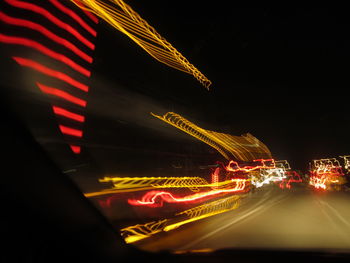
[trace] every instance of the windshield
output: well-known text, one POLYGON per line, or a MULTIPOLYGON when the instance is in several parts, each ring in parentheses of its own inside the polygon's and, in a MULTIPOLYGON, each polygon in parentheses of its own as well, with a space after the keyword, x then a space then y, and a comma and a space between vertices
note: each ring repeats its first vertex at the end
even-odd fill
POLYGON ((349 113, 345 88, 349 83, 346 66, 349 54, 347 34, 350 22, 345 11, 337 9, 304 9, 234 8, 208 3, 192 6, 186 1, 169 2, 153 1, 52 0, 46 1, 22 0, 3 0, 0 13, 1 88, 7 91, 15 108, 37 141, 52 158, 62 171, 62 175, 72 179, 88 200, 92 202, 120 233, 126 243, 147 251, 209 251, 225 248, 241 248, 315 250, 348 250, 350 246, 350 180, 349 113))

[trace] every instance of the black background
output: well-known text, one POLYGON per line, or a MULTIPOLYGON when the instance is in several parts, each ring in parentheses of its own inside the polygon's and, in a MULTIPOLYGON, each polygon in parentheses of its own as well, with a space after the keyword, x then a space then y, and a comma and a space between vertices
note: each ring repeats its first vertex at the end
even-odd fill
POLYGON ((349 152, 349 116, 347 91, 349 84, 348 72, 349 48, 349 18, 344 9, 327 8, 307 9, 236 8, 227 6, 223 3, 217 4, 201 2, 189 5, 186 1, 167 2, 161 1, 135 1, 130 5, 193 64, 213 82, 209 92, 191 76, 167 67, 157 62, 125 36, 102 23, 100 24, 95 63, 95 72, 124 85, 129 89, 152 97, 166 106, 193 120, 206 122, 212 129, 237 135, 250 132, 268 146, 276 159, 288 159, 294 168, 306 170, 309 160, 316 158, 335 157, 349 152))

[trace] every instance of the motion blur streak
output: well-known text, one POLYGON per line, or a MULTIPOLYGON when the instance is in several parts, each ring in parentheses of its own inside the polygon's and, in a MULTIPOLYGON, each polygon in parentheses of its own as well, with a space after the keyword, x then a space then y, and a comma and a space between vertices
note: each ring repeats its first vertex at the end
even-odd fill
POLYGON ((33 12, 40 14, 59 27, 68 32, 83 43, 88 47, 93 50, 95 47, 93 43, 92 43, 84 37, 76 30, 72 27, 66 23, 63 22, 54 16, 49 12, 43 8, 33 4, 21 1, 15 0, 6 0, 4 1, 15 7, 32 11, 33 12))
POLYGON ((99 21, 97 17, 90 12, 86 10, 86 6, 83 5, 80 1, 81 0, 75 0, 75 4, 80 8, 82 9, 82 10, 90 19, 92 21, 96 24, 98 24, 99 21))
POLYGON ((83 3, 89 11, 93 12, 115 28, 126 35, 142 48, 150 55, 158 61, 178 70, 191 74, 203 85, 208 89, 212 82, 208 79, 168 42, 152 27, 143 19, 128 5, 121 0, 79 0, 81 1, 70 0, 79 6, 83 3))
POLYGON ((350 155, 345 155, 347 156, 340 156, 340 159, 341 157, 344 161, 344 168, 349 174, 350 172, 350 155))
POLYGON ((206 218, 212 216, 226 212, 235 209, 239 207, 238 197, 237 196, 233 196, 225 199, 216 201, 197 207, 187 210, 178 214, 178 215, 182 214, 186 214, 190 216, 192 218, 185 220, 166 226, 164 229, 166 232, 177 228, 185 224, 206 218))
POLYGON ((314 186, 317 189, 321 189, 319 188, 326 190, 327 186, 326 188, 326 181, 327 179, 325 177, 319 178, 315 176, 311 176, 313 177, 310 177, 310 185, 314 186))
POLYGON ((141 188, 149 186, 156 188, 163 188, 172 187, 177 188, 177 187, 181 188, 186 187, 199 187, 208 185, 208 183, 205 179, 198 177, 104 177, 103 179, 99 179, 99 182, 112 182, 114 187, 118 189, 130 189, 141 188))
POLYGON ((63 38, 58 36, 47 29, 41 25, 34 23, 34 22, 22 19, 15 18, 8 16, 0 11, 0 20, 8 24, 27 28, 38 32, 45 36, 56 43, 65 47, 81 58, 90 63, 94 62, 93 61, 92 57, 88 55, 84 52, 82 51, 70 42, 63 38))
POLYGON ((185 215, 191 218, 199 217, 200 216, 214 212, 227 210, 233 208, 231 207, 236 207, 238 201, 241 197, 239 195, 236 195, 232 196, 217 200, 189 209, 181 212, 176 215, 185 215))
POLYGON ((293 171, 288 171, 287 173, 286 171, 287 178, 284 178, 280 184, 279 185, 280 188, 283 189, 286 187, 287 189, 291 189, 291 183, 299 183, 303 182, 300 175, 297 172, 293 171))
POLYGON ((88 92, 89 88, 88 86, 82 83, 77 81, 69 76, 63 73, 49 68, 39 63, 29 59, 18 57, 12 57, 19 65, 28 67, 47 75, 56 78, 65 82, 83 91, 88 92))
POLYGON ((276 182, 281 181, 286 178, 286 176, 285 171, 281 168, 274 168, 270 169, 263 169, 261 170, 259 178, 257 178, 254 176, 252 176, 251 181, 252 184, 257 188, 262 187, 262 186, 270 183, 271 182, 276 182))
POLYGON ((68 127, 63 125, 59 125, 59 128, 63 134, 69 135, 77 137, 82 137, 83 133, 82 130, 80 130, 68 127))
POLYGON ((85 107, 86 107, 87 103, 86 101, 73 96, 68 93, 58 89, 44 85, 40 83, 36 83, 40 90, 44 93, 58 97, 63 99, 80 106, 85 107))
POLYGON ((95 37, 97 36, 97 32, 93 29, 82 19, 78 16, 75 12, 61 4, 59 1, 55 0, 50 0, 51 3, 60 10, 72 18, 87 31, 92 35, 95 37))
POLYGON ((18 37, 8 36, 1 34, 0 35, 0 42, 2 42, 8 44, 15 44, 29 47, 35 49, 44 54, 69 66, 75 70, 88 77, 91 75, 91 72, 76 63, 62 54, 56 52, 51 50, 48 48, 37 42, 29 39, 18 37))
POLYGON ((82 125, 85 121, 85 116, 79 113, 84 109, 76 109, 72 103, 85 108, 87 104, 85 99, 89 90, 89 79, 91 72, 85 62, 92 63, 93 59, 90 55, 96 47, 91 41, 96 38, 97 33, 89 22, 89 18, 84 19, 77 14, 88 15, 94 22, 98 22, 98 18, 86 11, 83 12, 69 1, 52 0, 48 1, 30 1, 7 0, 3 2, 9 5, 8 12, 14 12, 15 18, 0 11, 0 20, 10 27, 4 27, 4 31, 0 35, 0 43, 23 46, 26 53, 26 59, 17 53, 9 55, 20 65, 40 73, 32 75, 37 79, 33 79, 41 91, 45 94, 55 96, 48 101, 51 105, 53 112, 57 118, 59 129, 64 136, 71 151, 76 154, 80 154, 82 150, 80 144, 77 140, 83 136, 82 125), (50 87, 40 83, 53 81, 55 87, 50 87), (19 33, 5 33, 8 28, 13 32, 12 26, 19 33), (38 56, 38 52, 48 57, 38 56), (71 90, 75 88, 85 92, 71 90), (79 123, 71 123, 72 120, 79 123), (83 51, 76 46, 82 47, 83 51), (74 128, 77 124, 79 129, 74 128), (87 35, 89 39, 83 36, 87 35))
POLYGON ((78 154, 82 153, 81 152, 81 147, 79 146, 74 145, 70 145, 71 150, 75 153, 78 154))
POLYGON ((213 186, 212 189, 216 189, 218 187, 219 183, 219 176, 220 168, 216 168, 214 172, 213 172, 211 176, 212 176, 212 182, 213 186))
POLYGON ((85 121, 85 117, 81 115, 74 113, 60 107, 54 106, 52 107, 55 114, 58 115, 74 120, 79 122, 83 122, 85 121))
POLYGON ((187 188, 192 191, 195 192, 199 191, 199 188, 205 188, 209 187, 215 189, 224 187, 228 188, 232 185, 235 185, 235 181, 229 180, 224 180, 226 181, 208 183, 205 179, 198 177, 104 177, 103 179, 99 179, 99 182, 106 183, 111 182, 114 188, 105 189, 96 192, 84 193, 85 197, 92 197, 111 194, 114 193, 122 193, 148 190, 158 188, 187 188))
POLYGON ((198 177, 104 177, 103 179, 99 179, 99 182, 112 182, 114 187, 117 189, 133 189, 142 188, 148 186, 155 188, 190 188, 206 187, 223 186, 234 183, 232 180, 228 180, 220 182, 216 182, 208 183, 204 178, 198 177))
POLYGON ((144 224, 140 224, 133 226, 128 227, 121 229, 121 234, 127 243, 132 243, 151 236, 162 231, 168 232, 177 228, 185 224, 203 219, 212 216, 229 211, 235 209, 239 207, 239 200, 241 197, 236 195, 225 198, 213 201, 181 212, 176 214, 175 218, 164 219, 159 221, 155 221, 144 224))
POLYGON ((343 169, 339 161, 335 158, 329 158, 325 159, 313 160, 312 164, 310 164, 310 179, 309 184, 317 189, 332 190, 339 190, 341 185, 343 185, 346 181, 344 174, 343 169))
POLYGON ((154 221, 144 224, 139 224, 134 226, 130 226, 122 229, 120 230, 121 232, 122 237, 124 238, 126 243, 132 243, 145 238, 149 237, 154 234, 162 231, 165 225, 168 220, 164 219, 159 221, 154 221))
POLYGON ((259 169, 267 169, 276 168, 274 159, 256 159, 258 160, 253 160, 253 162, 261 162, 262 164, 263 165, 252 166, 248 166, 240 167, 238 163, 238 162, 231 160, 227 166, 225 167, 227 171, 234 172, 242 171, 244 172, 248 172, 253 171, 259 169), (270 166, 265 164, 265 162, 271 162, 271 164, 270 166), (231 167, 234 165, 236 168, 231 167))
POLYGON ((227 189, 221 189, 204 192, 197 193, 190 195, 182 197, 174 197, 170 192, 160 191, 151 191, 147 193, 139 200, 129 199, 128 202, 129 204, 137 206, 138 205, 142 205, 152 207, 156 207, 163 206, 163 202, 172 203, 188 202, 192 202, 203 198, 212 196, 217 195, 223 193, 230 193, 239 192, 244 190, 246 186, 247 179, 232 179, 233 182, 235 182, 235 186, 231 188, 227 189), (157 199, 161 200, 157 202, 157 199))
POLYGON ((169 112, 161 116, 151 113, 151 115, 181 130, 214 148, 215 149, 228 160, 234 159, 244 161, 251 161, 257 159, 269 159, 272 157, 269 149, 261 142, 256 138, 250 134, 246 134, 241 136, 235 136, 227 134, 206 130, 200 127, 189 121, 180 115, 173 112, 169 112))

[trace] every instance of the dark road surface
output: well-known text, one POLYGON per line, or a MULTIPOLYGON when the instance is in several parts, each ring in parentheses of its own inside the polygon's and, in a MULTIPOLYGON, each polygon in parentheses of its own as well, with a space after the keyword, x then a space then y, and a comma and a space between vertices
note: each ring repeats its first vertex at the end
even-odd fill
POLYGON ((239 208, 234 210, 185 225, 175 230, 157 235, 134 244, 141 249, 151 251, 170 250, 175 251, 205 249, 241 248, 311 250, 341 250, 350 251, 350 192, 318 192, 304 188, 294 188, 290 190, 281 190, 277 186, 271 185, 252 193, 243 199, 239 208))

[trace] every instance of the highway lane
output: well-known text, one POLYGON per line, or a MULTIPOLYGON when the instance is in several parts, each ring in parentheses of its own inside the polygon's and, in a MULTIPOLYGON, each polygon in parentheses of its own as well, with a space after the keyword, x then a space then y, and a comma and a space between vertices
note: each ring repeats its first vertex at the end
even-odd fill
POLYGON ((242 200, 241 206, 237 209, 185 225, 175 230, 165 233, 161 233, 134 244, 144 250, 152 251, 169 250, 175 251, 205 249, 242 248, 267 249, 320 250, 350 250, 350 192, 317 192, 306 188, 296 187, 290 190, 282 190, 274 185, 270 185, 250 194, 242 200))

